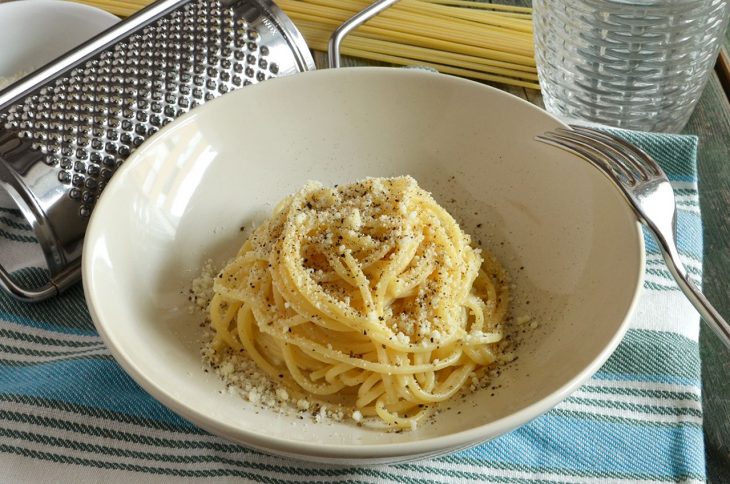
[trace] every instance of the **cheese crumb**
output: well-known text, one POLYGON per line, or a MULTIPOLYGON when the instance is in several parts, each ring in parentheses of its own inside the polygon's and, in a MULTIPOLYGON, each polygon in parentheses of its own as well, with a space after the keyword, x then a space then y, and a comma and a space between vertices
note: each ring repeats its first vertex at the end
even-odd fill
POLYGON ((213 287, 215 278, 217 273, 213 266, 213 261, 209 258, 204 264, 200 275, 192 281, 189 300, 192 304, 189 308, 190 315, 197 311, 206 311, 213 297, 214 293, 213 287))
POLYGON ((515 318, 515 323, 518 325, 522 325, 530 321, 533 318, 529 315, 521 315, 515 318))
POLYGON ((355 231, 359 230, 362 226, 362 219, 361 214, 358 208, 354 208, 348 215, 345 219, 346 226, 355 231))

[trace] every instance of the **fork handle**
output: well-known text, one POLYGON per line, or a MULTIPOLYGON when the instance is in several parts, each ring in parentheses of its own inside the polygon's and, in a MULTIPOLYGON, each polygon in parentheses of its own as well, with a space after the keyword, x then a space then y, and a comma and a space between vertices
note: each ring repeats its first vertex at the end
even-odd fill
POLYGON ((661 251, 668 268, 674 277, 679 287, 699 313, 702 318, 716 334, 729 350, 730 348, 730 324, 725 320, 688 277, 686 271, 680 261, 660 244, 661 251))

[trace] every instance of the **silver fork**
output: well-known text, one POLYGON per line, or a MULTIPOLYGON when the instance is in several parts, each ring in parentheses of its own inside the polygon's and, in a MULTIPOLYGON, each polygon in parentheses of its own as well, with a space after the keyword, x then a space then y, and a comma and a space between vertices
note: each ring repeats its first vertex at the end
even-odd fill
POLYGON ((537 140, 558 147, 574 154, 588 161, 614 182, 631 206, 641 222, 650 230, 658 243, 665 262, 680 288, 700 314, 703 319, 730 350, 730 326, 688 277, 687 272, 680 259, 675 242, 676 226, 676 208, 673 190, 665 174, 655 161, 643 151, 622 139, 598 130, 579 126, 571 126, 572 129, 561 128, 536 136, 537 140))

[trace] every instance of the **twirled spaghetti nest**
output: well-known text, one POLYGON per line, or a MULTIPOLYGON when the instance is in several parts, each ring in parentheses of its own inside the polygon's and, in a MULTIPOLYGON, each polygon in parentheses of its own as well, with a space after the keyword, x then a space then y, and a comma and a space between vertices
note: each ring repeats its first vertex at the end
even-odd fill
POLYGON ((481 370, 496 362, 503 338, 503 325, 509 301, 507 275, 492 255, 470 246, 470 239, 447 212, 410 177, 374 178, 330 189, 313 182, 280 203, 269 220, 255 230, 234 258, 216 278, 209 317, 216 332, 214 347, 243 350, 273 379, 302 394, 338 401, 357 410, 366 424, 393 429, 413 429, 435 404, 453 396, 481 370))

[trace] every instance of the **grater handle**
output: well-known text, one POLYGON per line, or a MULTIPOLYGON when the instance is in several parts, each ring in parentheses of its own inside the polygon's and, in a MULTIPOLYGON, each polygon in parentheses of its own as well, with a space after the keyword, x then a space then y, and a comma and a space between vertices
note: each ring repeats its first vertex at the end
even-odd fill
POLYGON ((28 288, 18 285, 10 276, 6 269, 0 263, 0 289, 2 289, 17 299, 24 302, 38 302, 58 295, 73 284, 78 281, 81 269, 79 264, 75 264, 54 276, 43 286, 39 288, 28 288))
POLYGON ((340 46, 342 41, 350 32, 381 12, 392 6, 400 0, 377 0, 367 7, 346 21, 335 30, 331 36, 328 45, 328 59, 330 68, 340 68, 340 46))

